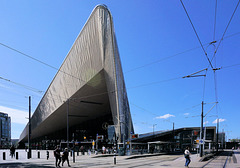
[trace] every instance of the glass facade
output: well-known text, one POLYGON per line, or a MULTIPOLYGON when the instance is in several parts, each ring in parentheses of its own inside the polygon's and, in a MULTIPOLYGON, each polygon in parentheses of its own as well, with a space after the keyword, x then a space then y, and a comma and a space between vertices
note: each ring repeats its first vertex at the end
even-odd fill
MULTIPOLYGON (((200 132, 200 128, 198 127, 188 127, 184 128, 180 128, 173 130, 162 131, 160 132, 156 132, 156 134, 149 134, 146 136, 139 135, 140 138, 132 139, 132 142, 144 143, 148 143, 148 150, 150 153, 171 151, 173 152, 184 151, 185 147, 189 147, 191 151, 198 151, 199 149, 200 132)), ((207 127, 203 128, 203 137, 204 143, 203 147, 205 153, 215 150, 216 144, 216 127, 212 126, 213 127, 207 127)))
POLYGON ((11 140, 11 119, 8 115, 8 114, 0 112, 0 148, 8 148, 10 144, 11 140))

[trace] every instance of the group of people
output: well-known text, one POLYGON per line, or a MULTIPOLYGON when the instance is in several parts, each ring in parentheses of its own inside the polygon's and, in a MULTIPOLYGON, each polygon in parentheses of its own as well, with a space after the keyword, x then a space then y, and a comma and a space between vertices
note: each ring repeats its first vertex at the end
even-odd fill
POLYGON ((67 161, 68 167, 71 167, 69 163, 68 155, 69 157, 68 147, 67 149, 66 147, 62 153, 61 155, 61 149, 59 145, 58 145, 54 151, 54 156, 56 160, 55 159, 55 163, 56 167, 60 167, 60 163, 62 162, 62 167, 65 161, 67 161))

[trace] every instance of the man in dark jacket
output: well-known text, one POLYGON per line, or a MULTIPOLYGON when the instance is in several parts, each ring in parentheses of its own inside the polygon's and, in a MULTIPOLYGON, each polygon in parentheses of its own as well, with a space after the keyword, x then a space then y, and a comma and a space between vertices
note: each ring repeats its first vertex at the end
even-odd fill
POLYGON ((69 167, 71 167, 69 163, 69 158, 68 160, 69 153, 68 152, 68 148, 65 148, 64 152, 63 150, 62 161, 62 167, 66 159, 68 166, 69 167))
POLYGON ((61 159, 61 153, 60 155, 61 150, 59 145, 57 145, 56 149, 54 151, 54 156, 56 160, 55 163, 56 167, 60 167, 61 159))

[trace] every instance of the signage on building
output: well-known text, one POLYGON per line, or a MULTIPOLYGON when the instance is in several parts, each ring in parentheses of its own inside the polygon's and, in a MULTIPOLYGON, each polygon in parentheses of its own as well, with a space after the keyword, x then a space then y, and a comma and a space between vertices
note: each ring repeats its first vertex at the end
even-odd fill
POLYGON ((204 144, 204 140, 202 139, 200 139, 199 142, 199 144, 204 144))
POLYGON ((131 137, 132 135, 132 139, 137 138, 140 136, 137 134, 132 134, 131 137))

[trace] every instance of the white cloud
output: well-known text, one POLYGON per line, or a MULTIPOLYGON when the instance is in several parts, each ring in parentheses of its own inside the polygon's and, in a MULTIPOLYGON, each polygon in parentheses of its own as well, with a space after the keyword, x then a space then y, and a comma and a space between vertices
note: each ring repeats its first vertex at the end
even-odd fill
POLYGON ((173 115, 169 114, 165 114, 165 115, 157 117, 155 118, 158 119, 166 119, 172 117, 176 117, 173 115))
POLYGON ((191 113, 184 113, 185 116, 189 115, 191 113))
POLYGON ((209 121, 206 121, 203 123, 204 125, 209 123, 209 121))
MULTIPOLYGON (((219 121, 218 120, 219 123, 222 122, 226 121, 226 119, 220 119, 222 118, 218 119, 219 121)), ((214 124, 216 124, 217 123, 217 119, 212 122, 214 124)))
POLYGON ((0 111, 4 113, 5 113, 9 114, 7 115, 11 117, 11 123, 12 123, 25 124, 23 125, 27 124, 28 120, 25 118, 28 117, 28 112, 16 109, 5 107, 4 106, 0 106, 0 111))

